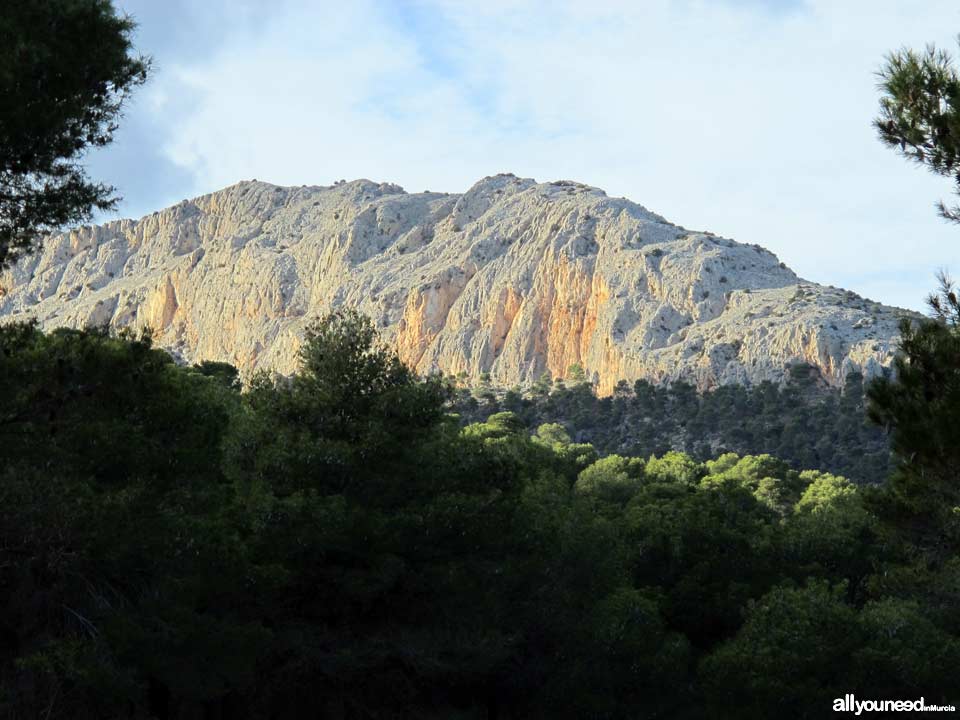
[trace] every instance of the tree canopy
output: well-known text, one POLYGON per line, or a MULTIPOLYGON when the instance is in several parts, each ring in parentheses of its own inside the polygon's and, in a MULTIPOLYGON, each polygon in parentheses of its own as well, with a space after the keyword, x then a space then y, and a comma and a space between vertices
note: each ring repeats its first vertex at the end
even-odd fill
POLYGON ((132 90, 146 80, 150 60, 135 54, 132 45, 133 21, 117 13, 110 0, 6 0, 0 8, 0 147, 0 270, 36 246, 43 234, 90 219, 93 209, 108 210, 117 203, 114 188, 90 179, 80 161, 88 150, 111 143, 124 104, 132 90))

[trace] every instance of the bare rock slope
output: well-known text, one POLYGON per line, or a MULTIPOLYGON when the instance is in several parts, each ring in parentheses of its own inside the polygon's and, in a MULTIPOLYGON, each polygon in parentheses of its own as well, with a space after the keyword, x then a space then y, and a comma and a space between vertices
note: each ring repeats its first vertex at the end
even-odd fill
POLYGON ((538 183, 506 174, 483 179, 464 194, 406 193, 398 186, 361 180, 327 187, 280 187, 257 181, 245 182, 141 218, 87 227, 49 238, 40 252, 0 275, 0 320, 36 317, 45 327, 99 324, 153 328, 156 341, 186 361, 226 360, 248 374, 259 367, 286 373, 295 370, 302 331, 317 315, 343 305, 370 315, 404 360, 421 371, 478 376, 486 372, 500 385, 527 384, 548 371, 556 378, 578 363, 605 394, 621 379, 663 382, 683 378, 703 388, 734 382, 780 381, 790 366, 802 361, 818 368, 825 382, 838 386, 851 370, 872 376, 891 360, 897 337, 898 310, 800 279, 768 250, 677 226, 629 200, 608 198, 601 190, 571 182, 538 183))

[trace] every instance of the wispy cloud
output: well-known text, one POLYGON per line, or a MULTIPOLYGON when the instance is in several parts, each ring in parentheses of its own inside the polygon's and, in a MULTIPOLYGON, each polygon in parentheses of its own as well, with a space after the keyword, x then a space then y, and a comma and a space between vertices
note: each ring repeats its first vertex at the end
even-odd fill
POLYGON ((126 192, 128 214, 140 214, 175 200, 253 177, 283 184, 321 183, 362 176, 401 183, 409 190, 462 190, 484 175, 505 170, 542 179, 579 179, 642 203, 676 222, 767 246, 805 277, 847 287, 884 301, 918 308, 937 266, 960 266, 960 229, 942 225, 931 206, 951 188, 880 147, 869 124, 878 102, 874 74, 885 53, 902 45, 952 44, 960 13, 954 1, 900 2, 809 0, 647 0, 643 2, 456 2, 452 0, 246 3, 122 1, 141 22, 141 45, 156 56, 159 69, 130 112, 117 145, 93 158, 95 169, 126 192))

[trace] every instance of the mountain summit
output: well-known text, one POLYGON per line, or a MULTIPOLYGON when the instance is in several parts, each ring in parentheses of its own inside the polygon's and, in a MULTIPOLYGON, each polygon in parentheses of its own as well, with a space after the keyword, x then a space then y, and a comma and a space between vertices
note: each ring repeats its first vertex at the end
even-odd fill
POLYGON ((873 376, 890 361, 895 348, 899 310, 866 300, 851 292, 803 281, 765 248, 684 229, 634 203, 575 182, 540 183, 508 174, 484 178, 464 194, 408 193, 396 185, 359 180, 327 186, 280 187, 257 181, 243 182, 136 220, 123 220, 52 236, 38 253, 0 275, 0 320, 35 317, 45 326, 152 327, 156 342, 185 361, 222 360, 236 364, 246 375, 260 367, 284 373, 294 371, 302 331, 317 315, 344 305, 368 314, 407 363, 423 372, 490 376, 497 385, 529 384, 547 372, 562 378, 577 364, 605 395, 621 380, 688 381, 702 388, 735 382, 779 381, 800 362, 814 367, 827 384, 840 385, 851 370, 873 376))

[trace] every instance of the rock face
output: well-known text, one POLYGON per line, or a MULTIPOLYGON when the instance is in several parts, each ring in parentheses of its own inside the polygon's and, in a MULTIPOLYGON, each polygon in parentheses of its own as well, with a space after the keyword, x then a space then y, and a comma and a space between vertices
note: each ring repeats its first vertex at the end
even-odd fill
POLYGON ((498 385, 528 384, 548 372, 560 378, 576 363, 605 395, 621 379, 688 380, 699 387, 782 379, 790 366, 803 361, 817 368, 825 382, 839 386, 851 370, 872 376, 891 360, 897 337, 898 310, 800 279, 768 250, 676 226, 629 200, 608 198, 601 190, 571 182, 538 183, 507 174, 483 179, 462 195, 435 193, 407 194, 399 186, 362 180, 325 187, 280 187, 257 181, 245 182, 141 218, 88 227, 48 238, 41 251, 0 275, 0 319, 37 318, 44 327, 107 324, 115 328, 151 326, 156 342, 187 362, 211 359, 235 363, 245 375, 260 367, 288 374, 295 369, 302 331, 317 316, 341 305, 356 308, 370 316, 406 362, 420 371, 477 376, 487 372, 498 385))

